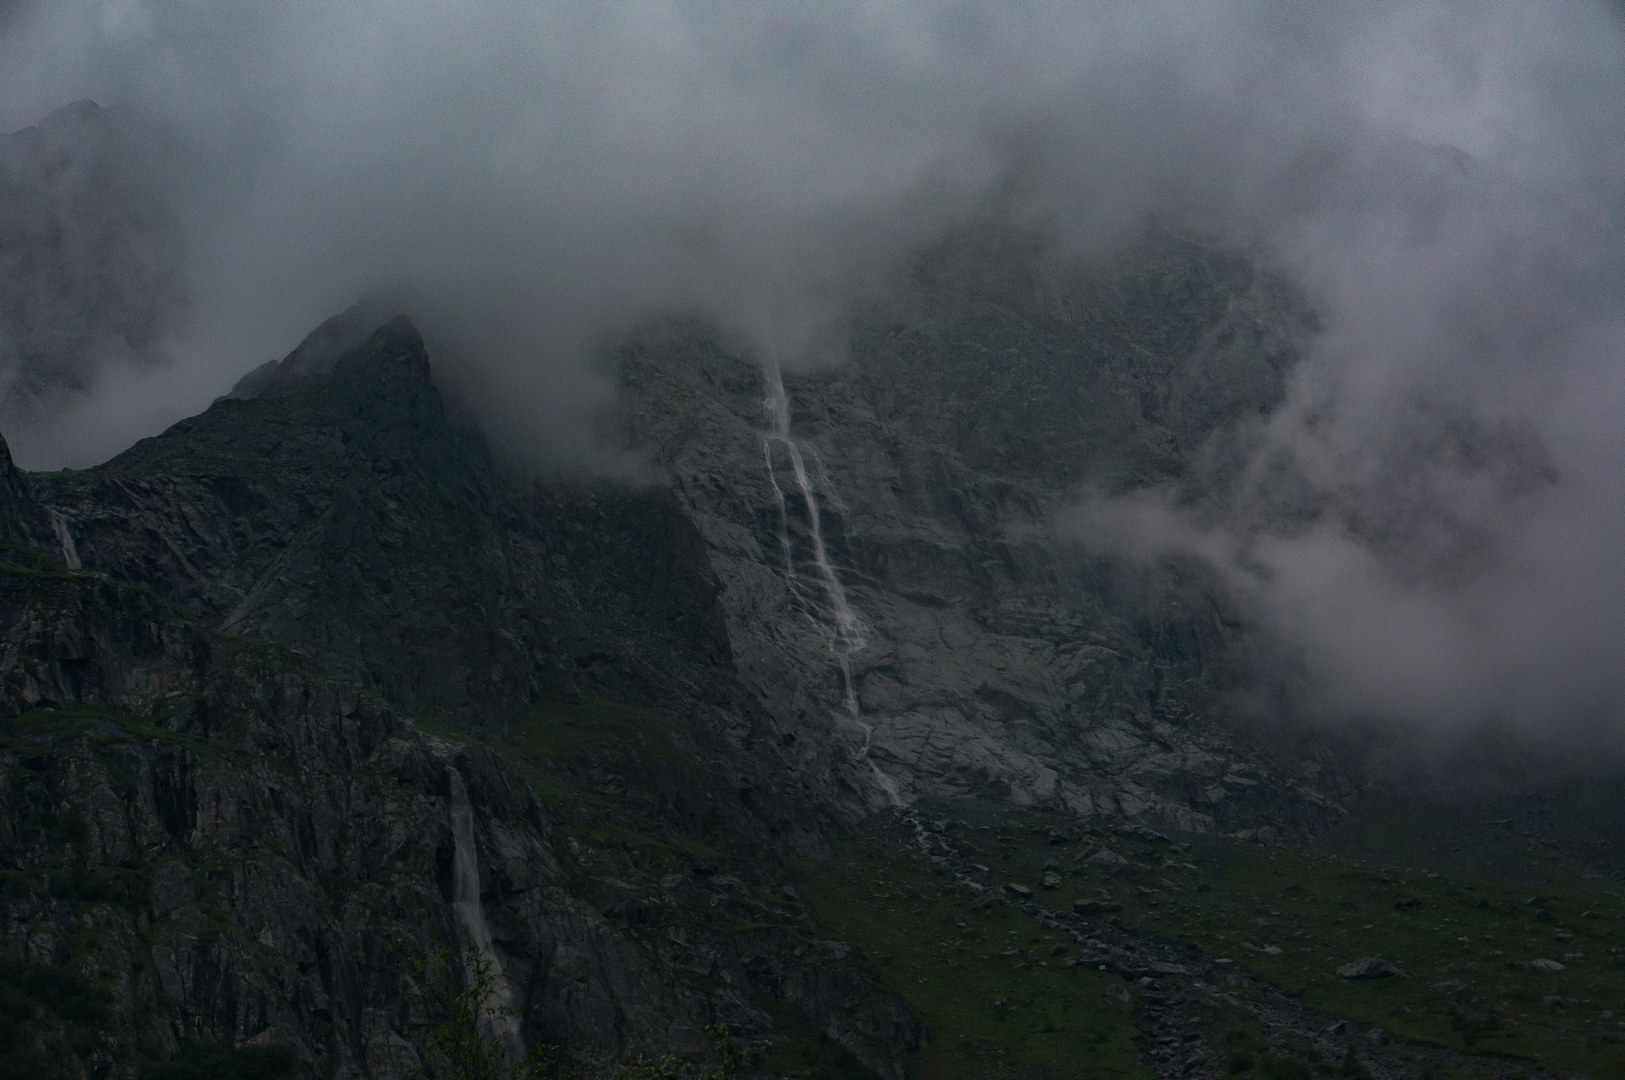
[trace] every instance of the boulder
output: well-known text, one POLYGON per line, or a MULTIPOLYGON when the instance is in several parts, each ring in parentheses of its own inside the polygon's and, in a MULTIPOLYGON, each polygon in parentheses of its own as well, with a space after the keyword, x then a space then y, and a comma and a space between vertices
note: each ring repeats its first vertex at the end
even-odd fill
POLYGON ((1381 958, 1372 956, 1364 958, 1342 965, 1336 969, 1336 975, 1341 978, 1352 980, 1362 980, 1404 975, 1401 971, 1381 958))
POLYGON ((1119 902, 1088 899, 1079 899, 1074 901, 1072 906, 1075 914, 1084 915, 1090 915, 1117 912, 1122 910, 1123 905, 1119 902))

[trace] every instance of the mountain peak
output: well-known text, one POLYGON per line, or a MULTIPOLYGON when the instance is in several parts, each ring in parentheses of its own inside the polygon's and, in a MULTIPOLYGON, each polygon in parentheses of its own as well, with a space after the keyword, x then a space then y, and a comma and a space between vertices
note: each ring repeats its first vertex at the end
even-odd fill
POLYGON ((420 357, 427 366, 426 350, 420 334, 406 314, 385 315, 386 308, 372 298, 365 298, 344 311, 324 321, 282 360, 267 362, 244 375, 223 398, 230 400, 249 400, 264 395, 277 396, 297 392, 314 381, 331 375, 341 361, 362 350, 370 355, 385 354, 420 357))
POLYGON ((104 111, 96 101, 87 98, 78 100, 57 108, 41 120, 38 126, 46 131, 56 127, 81 123, 99 118, 104 111))

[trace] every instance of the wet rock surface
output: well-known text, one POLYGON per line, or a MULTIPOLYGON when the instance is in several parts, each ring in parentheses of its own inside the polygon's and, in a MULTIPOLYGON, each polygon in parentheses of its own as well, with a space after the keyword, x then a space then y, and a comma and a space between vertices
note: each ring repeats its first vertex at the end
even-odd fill
POLYGON ((1237 740, 1223 721, 1225 699, 1246 665, 1214 589, 1194 565, 1147 577, 1089 555, 1064 524, 1080 481, 1111 489, 1168 481, 1192 469, 1198 445, 1227 419, 1268 409, 1294 356, 1289 300, 1252 267, 1171 244, 1150 249, 1111 285, 1037 277, 1027 256, 986 245, 929 260, 915 294, 855 328, 849 363, 823 372, 784 375, 789 429, 778 433, 760 358, 701 324, 668 321, 648 328, 620 353, 632 434, 702 535, 717 578, 740 681, 757 699, 794 769, 827 768, 838 782, 817 797, 861 812, 891 804, 978 799, 1140 819, 1196 831, 1306 833, 1327 819, 1339 782, 1308 765, 1237 740), (842 635, 813 555, 826 548, 862 634, 842 635), (1165 371, 1132 360, 1149 352, 1168 357, 1165 371))

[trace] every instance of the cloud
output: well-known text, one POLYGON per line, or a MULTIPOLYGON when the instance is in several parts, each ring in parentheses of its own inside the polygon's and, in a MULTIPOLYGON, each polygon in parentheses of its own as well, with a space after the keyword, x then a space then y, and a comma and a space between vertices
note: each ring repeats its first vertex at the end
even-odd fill
POLYGON ((702 307, 762 341, 777 337, 791 353, 930 229, 931 203, 951 203, 987 181, 966 158, 934 177, 933 169, 960 142, 959 119, 925 93, 941 62, 915 34, 918 13, 822 19, 735 5, 451 5, 408 9, 372 3, 240 6, 128 3, 51 5, 9 36, 3 53, 7 99, 43 106, 65 95, 90 96, 169 132, 182 163, 172 192, 186 227, 194 323, 175 351, 211 357, 192 365, 188 386, 213 369, 212 392, 360 292, 379 289, 410 296, 452 378, 501 433, 557 456, 582 437, 583 400, 607 393, 582 361, 599 337, 665 308, 702 307), (916 131, 910 102, 933 112, 916 131))
POLYGON ((1321 708, 1459 723, 1502 712, 1551 726, 1615 715, 1625 560, 1616 550, 1625 495, 1620 366, 1625 151, 1625 50, 1617 11, 1601 3, 1364 5, 912 2, 803 6, 678 0, 586 4, 200 3, 183 0, 57 0, 8 6, 0 22, 0 127, 23 127, 64 102, 88 96, 170 141, 175 164, 164 185, 185 234, 186 320, 163 340, 161 371, 114 365, 51 421, 12 434, 26 464, 85 464, 201 405, 364 291, 409 296, 446 379, 508 448, 545 461, 599 460, 590 418, 612 392, 590 361, 596 345, 637 319, 668 309, 699 309, 791 362, 817 362, 824 330, 857 298, 882 292, 920 245, 990 205, 1049 234, 1080 260, 1110 255, 1152 214, 1170 212, 1275 261, 1301 284, 1322 319, 1281 410, 1240 435, 1241 462, 1205 490, 1088 505, 1077 527, 1096 544, 1127 535, 1209 559, 1304 656, 1321 708))
POLYGON ((1497 116, 1531 110, 1486 63, 1513 63, 1543 32, 1555 53, 1584 36, 1589 9, 1550 9, 1558 15, 1451 8, 1425 15, 1400 4, 1309 16, 1284 6, 1234 3, 1179 10, 1134 4, 890 3, 858 8, 654 0, 633 4, 204 4, 173 0, 66 0, 19 7, 0 36, 0 97, 17 127, 74 98, 88 97, 169 136, 180 162, 167 188, 186 227, 192 324, 167 347, 189 374, 174 389, 189 409, 363 291, 384 288, 412 294, 427 323, 446 369, 502 432, 557 455, 582 440, 581 402, 607 392, 581 361, 597 339, 654 310, 697 306, 796 359, 852 298, 883 288, 901 260, 946 225, 1001 195, 1085 254, 1109 251, 1151 210, 1177 195, 1231 223, 1319 200, 1390 200, 1407 178, 1372 184, 1393 162, 1371 146, 1386 140, 1448 140, 1471 154, 1503 135, 1497 116))
MULTIPOLYGON (((1625 447, 1615 434, 1625 411, 1625 313, 1619 305, 1619 185, 1593 184, 1553 147, 1549 175, 1487 156, 1449 169, 1434 207, 1417 218, 1404 203, 1331 203, 1274 224, 1275 243, 1311 286, 1322 322, 1279 410, 1239 437, 1246 450, 1177 487, 1116 498, 1088 496, 1070 520, 1087 542, 1149 558, 1195 557, 1216 568, 1236 600, 1261 622, 1265 655, 1294 664, 1302 716, 1391 721, 1434 735, 1456 737, 1489 725, 1570 750, 1612 755, 1625 748, 1625 659, 1616 646, 1625 630, 1625 447)), ((1612 143, 1597 131, 1599 155, 1612 154, 1612 143)))

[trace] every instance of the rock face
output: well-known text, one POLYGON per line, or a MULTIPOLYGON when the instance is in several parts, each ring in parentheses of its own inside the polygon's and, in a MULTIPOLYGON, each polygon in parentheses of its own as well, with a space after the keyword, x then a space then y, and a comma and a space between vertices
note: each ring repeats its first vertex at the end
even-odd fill
MULTIPOLYGON (((483 440, 449 423, 412 324, 359 307, 323 325, 287 359, 256 371, 207 411, 91 470, 27 477, 0 453, 0 847, 6 934, 17 956, 116 985, 103 1041, 53 1058, 58 1074, 124 1074, 191 1041, 291 1046, 303 1076, 414 1076, 435 1070, 431 1038, 473 952, 493 957, 523 1039, 576 1053, 703 1049, 709 1023, 764 1034, 784 1008, 885 1076, 922 1033, 857 958, 826 946, 781 875, 787 859, 824 853, 833 830, 889 805, 1001 803, 1256 835, 1309 828, 1331 805, 1310 768, 1266 758, 1219 722, 1240 671, 1224 610, 1196 572, 1136 576, 1076 549, 1049 524, 1081 481, 1117 488, 1186 475, 1215 432, 1274 403, 1290 353, 1288 306, 1248 264, 1166 244, 1100 281, 1029 274, 1033 252, 982 246, 934 254, 908 297, 860 322, 848 366, 782 380, 701 324, 651 325, 621 350, 628 425, 657 482, 516 484, 494 467, 483 440)), ((79 1044, 41 1027, 38 1046, 79 1044)))
POLYGON ((154 588, 193 618, 222 631, 290 643, 319 658, 321 666, 407 708, 493 724, 542 696, 573 697, 583 689, 644 700, 704 697, 685 677, 727 666, 728 646, 714 581, 695 533, 668 497, 604 487, 511 494, 497 480, 482 442, 448 424, 417 331, 400 318, 343 346, 349 313, 320 328, 274 372, 260 372, 255 397, 234 396, 97 468, 42 484, 41 495, 61 509, 85 566, 154 588))
POLYGON ((858 811, 882 805, 979 799, 1151 819, 1189 830, 1302 829, 1325 811, 1324 799, 1304 774, 1272 767, 1215 722, 1240 675, 1229 619, 1194 566, 1153 577, 1087 556, 1051 524, 1083 481, 1115 489, 1190 475, 1210 436, 1275 404, 1292 351, 1290 302, 1248 264, 1168 242, 1102 279, 1058 279, 1033 269, 1035 255, 987 241, 928 260, 910 297, 858 324, 848 362, 832 372, 786 377, 782 399, 756 359, 694 324, 653 326, 622 353, 634 431, 703 537, 718 578, 737 669, 802 775, 827 751, 839 783, 826 797, 858 811), (845 596, 835 597, 819 553, 824 552, 845 596))
POLYGON ((292 1047, 302 1076, 407 1077, 434 1071, 425 1043, 457 993, 468 948, 488 948, 528 1045, 555 1044, 566 1053, 706 1051, 706 1026, 724 1020, 745 1033, 770 1031, 769 1002, 793 1008, 838 1045, 887 1076, 919 1034, 915 1024, 859 967, 833 968, 796 947, 812 933, 804 908, 777 895, 776 860, 818 843, 819 806, 785 799, 773 762, 733 753, 756 708, 732 686, 730 639, 702 541, 669 495, 599 485, 513 492, 499 481, 479 440, 448 425, 416 330, 399 318, 346 341, 331 325, 251 388, 92 471, 29 478, 0 461, 0 717, 0 851, 6 936, 17 956, 116 988, 98 1023, 110 1033, 87 1052, 48 1026, 24 1034, 49 1049, 52 1075, 123 1075, 192 1041, 292 1047), (638 743, 620 758, 561 742, 561 718, 613 740, 629 724, 638 743), (546 775, 516 771, 517 732, 537 740, 546 775), (701 877, 693 844, 740 869, 701 877), (646 833, 634 851, 621 840, 629 820, 646 833))
POLYGON ((644 901, 647 911, 593 893, 583 858, 556 852, 550 817, 520 776, 489 751, 430 738, 369 694, 307 670, 277 649, 173 623, 152 596, 98 579, 25 580, 4 576, 8 642, 2 703, 9 715, 46 702, 93 699, 97 708, 25 712, 0 759, 0 792, 8 806, 0 836, 7 867, 5 933, 18 956, 114 983, 112 1022, 132 1037, 83 1062, 59 1060, 53 1074, 131 1069, 140 1043, 159 1053, 191 1038, 290 1046, 308 1076, 420 1076, 425 1028, 459 977, 454 865, 473 865, 482 915, 529 1041, 581 1049, 703 1049, 702 1025, 720 1014, 752 1031, 764 1018, 750 1008, 684 989, 683 971, 704 971, 745 985, 772 976, 782 998, 828 1016, 831 1032, 884 1071, 889 1047, 909 1044, 908 1020, 862 979, 796 964, 772 927, 745 941, 680 917, 687 898, 674 889, 644 901), (472 809, 473 833, 463 841, 454 820, 458 796, 472 809), (685 928, 679 944, 628 930, 658 931, 674 923, 685 928))

